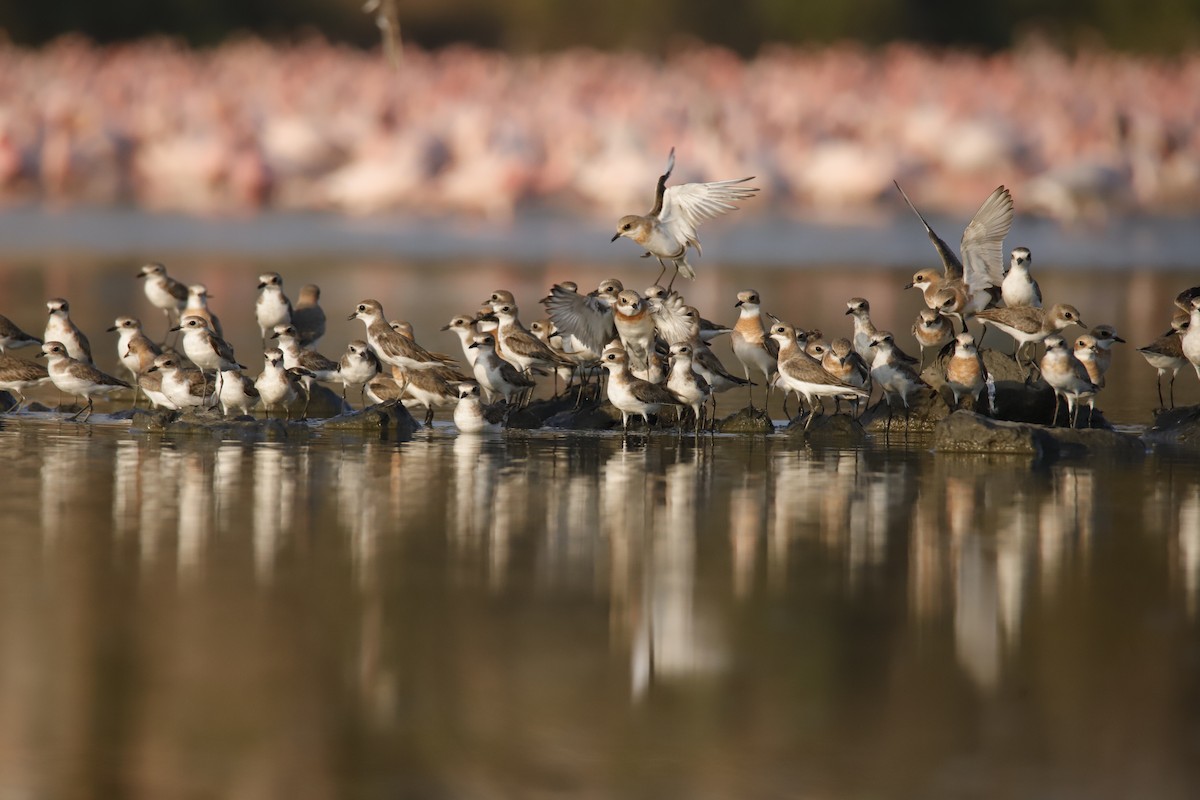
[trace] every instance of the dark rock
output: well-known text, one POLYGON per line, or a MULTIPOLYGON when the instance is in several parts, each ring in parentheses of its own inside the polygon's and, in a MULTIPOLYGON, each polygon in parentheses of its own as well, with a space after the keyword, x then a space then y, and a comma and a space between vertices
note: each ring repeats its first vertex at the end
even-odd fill
POLYGON ((174 435, 205 436, 220 439, 235 439, 245 441, 278 441, 310 436, 311 429, 307 424, 298 421, 286 422, 280 419, 258 420, 246 417, 231 419, 223 418, 217 409, 188 409, 184 411, 159 410, 151 412, 136 412, 132 418, 131 431, 146 433, 169 433, 174 435))
POLYGON ((16 401, 12 395, 6 391, 0 391, 0 412, 5 412, 15 407, 16 401))
MULTIPOLYGON (((940 393, 928 386, 913 393, 909 398, 910 408, 907 415, 902 405, 896 399, 896 407, 892 409, 890 427, 891 431, 906 429, 912 432, 929 432, 940 421, 950 415, 951 409, 940 393)), ((886 402, 880 402, 866 411, 857 419, 864 429, 873 433, 881 433, 889 431, 889 410, 886 402)))
POLYGON ((561 411, 546 419, 544 424, 548 427, 561 429, 580 430, 607 430, 620 425, 621 415, 609 402, 601 403, 591 402, 585 404, 578 410, 572 409, 561 411))
POLYGON ((993 416, 1000 420, 1031 423, 1044 425, 1049 423, 1054 410, 1054 392, 1048 385, 1041 381, 1028 385, 1022 381, 998 380, 995 385, 995 399, 993 407, 993 416))
MULTIPOLYGON (((993 381, 998 383, 1008 381, 1020 383, 1024 383, 1028 371, 1027 368, 1018 366, 1014 357, 995 349, 983 348, 981 352, 986 370, 993 381)), ((988 337, 995 336, 1004 338, 1005 334, 992 330, 987 333, 988 337)))
POLYGON ((1146 442, 1156 445, 1167 445, 1200 450, 1200 405, 1176 408, 1162 411, 1156 415, 1154 425, 1142 436, 1146 442))
POLYGON ((725 433, 764 434, 774 433, 774 423, 765 411, 748 406, 720 420, 717 424, 716 428, 718 432, 725 433))
POLYGON ((1144 456, 1146 448, 1141 438, 1107 429, 1090 429, 1052 428, 1047 432, 1057 442, 1061 456, 1094 456, 1102 454, 1120 458, 1140 458, 1144 456))
MULTIPOLYGON (((307 419, 326 419, 336 417, 351 411, 351 407, 344 401, 339 393, 335 392, 328 387, 319 384, 312 386, 305 415, 307 419)), ((302 403, 300 409, 305 408, 302 403)))
POLYGON ((340 415, 316 423, 318 428, 323 431, 342 431, 376 435, 381 438, 398 441, 409 441, 420 426, 406 407, 394 399, 383 403, 371 406, 361 410, 340 415))
POLYGON ((1058 447, 1056 440, 1044 428, 1028 424, 995 420, 967 411, 957 411, 938 423, 934 429, 934 449, 939 452, 1001 453, 1041 457, 1057 455, 1058 447))
POLYGON ((852 446, 859 445, 866 441, 867 435, 865 430, 858 420, 846 414, 824 414, 816 416, 806 428, 808 417, 793 419, 785 429, 789 436, 816 444, 831 446, 852 446))

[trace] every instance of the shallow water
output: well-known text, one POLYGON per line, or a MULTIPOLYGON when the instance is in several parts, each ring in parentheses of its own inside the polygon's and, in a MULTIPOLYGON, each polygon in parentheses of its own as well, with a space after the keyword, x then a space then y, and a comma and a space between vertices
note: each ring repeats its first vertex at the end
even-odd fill
POLYGON ((1200 468, 1166 454, 1132 462, 1036 464, 1017 458, 935 456, 921 449, 810 450, 782 438, 626 439, 613 435, 456 437, 442 426, 403 444, 316 439, 306 444, 250 444, 131 434, 121 428, 0 419, 0 571, 0 797, 446 797, 920 797, 1193 798, 1200 776, 1200 468))
MULTIPOLYGON (((784 437, 689 439, 541 433, 458 438, 445 423, 405 444, 316 437, 305 443, 240 443, 131 433, 119 424, 82 425, 28 414, 0 420, 0 798, 116 797, 367 798, 645 797, 737 798, 1190 797, 1200 783, 1200 465, 1180 455, 1036 464, 1026 459, 931 455, 918 441, 905 449, 807 450, 784 437)), ((376 296, 392 318, 409 318, 426 347, 456 353, 457 340, 436 328, 505 286, 529 309, 553 281, 575 279, 585 288, 615 274, 634 287, 650 283, 656 270, 635 265, 443 260, 408 264, 372 256, 169 258, 172 274, 208 285, 231 342, 256 372, 260 345, 251 314, 257 273, 277 269, 290 290, 317 281, 331 322, 321 351, 334 357, 363 327, 344 319, 358 300, 376 296)), ((877 325, 898 331, 903 345, 921 298, 899 291, 912 269, 868 266, 741 267, 708 262, 686 295, 707 317, 732 323, 737 290, 759 288, 773 313, 836 336, 849 334, 845 299, 869 297, 877 325)), ((1125 338, 1098 406, 1119 424, 1146 425, 1156 404, 1152 372, 1131 348, 1161 334, 1175 292, 1196 282, 1194 273, 1136 269, 1039 275, 1046 298, 1073 301, 1091 324, 1114 323, 1125 338)), ((153 334, 163 327, 133 279, 143 258, 67 255, 0 258, 0 311, 36 334, 49 296, 68 297, 104 368, 116 371, 115 336, 101 333, 118 314, 140 314, 153 334)), ((1180 376, 1178 402, 1200 401, 1195 376, 1180 376)), ((723 412, 746 403, 737 393, 721 397, 723 412)))

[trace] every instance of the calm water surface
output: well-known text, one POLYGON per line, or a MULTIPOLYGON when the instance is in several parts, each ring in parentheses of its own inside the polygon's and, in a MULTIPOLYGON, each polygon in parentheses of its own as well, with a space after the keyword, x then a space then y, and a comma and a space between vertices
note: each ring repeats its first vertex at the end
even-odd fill
MULTIPOLYGON (((1170 452, 1127 463, 1104 458, 1045 465, 1023 459, 937 456, 922 449, 808 450, 784 438, 690 440, 537 434, 458 438, 444 425, 407 443, 315 438, 305 443, 253 444, 133 434, 115 424, 80 425, 27 417, 0 421, 0 798, 236 798, 1195 798, 1200 786, 1200 463, 1170 452)), ((344 318, 360 298, 378 297, 391 317, 411 319, 426 347, 455 353, 458 341, 436 328, 505 286, 531 311, 552 281, 573 278, 586 287, 614 274, 638 288, 653 279, 654 270, 606 265, 192 257, 167 260, 173 274, 206 284, 241 360, 258 368, 259 340, 251 312, 257 273, 277 269, 292 293, 305 282, 321 283, 331 324, 321 350, 335 356, 363 327, 344 318)), ((922 300, 899 290, 913 270, 848 266, 794 270, 707 265, 686 293, 707 317, 731 323, 737 290, 759 288, 774 313, 835 336, 849 333, 844 301, 857 294, 871 299, 875 321, 904 341, 922 300)), ((1135 269, 1039 273, 1046 298, 1074 302, 1091 324, 1113 323, 1132 344, 1119 350, 1099 407, 1121 424, 1146 425, 1156 404, 1152 372, 1132 349, 1164 331, 1171 299, 1195 274, 1135 269)), ((55 258, 0 259, 0 312, 39 332, 47 297, 68 297, 104 368, 116 371, 115 338, 102 332, 118 314, 139 314, 154 333, 162 324, 133 277, 144 258, 55 258)), ((1194 376, 1180 376, 1179 402, 1200 401, 1194 376)), ((721 398, 724 411, 745 403, 746 396, 721 398)))
POLYGON ((664 435, 625 441, 615 435, 458 437, 440 427, 404 444, 316 439, 306 444, 251 444, 132 434, 118 427, 0 420, 0 797, 477 798, 1194 797, 1200 784, 1200 468, 1169 453, 1133 462, 1035 464, 1019 458, 950 457, 913 449, 811 450, 779 437, 691 442, 664 435))

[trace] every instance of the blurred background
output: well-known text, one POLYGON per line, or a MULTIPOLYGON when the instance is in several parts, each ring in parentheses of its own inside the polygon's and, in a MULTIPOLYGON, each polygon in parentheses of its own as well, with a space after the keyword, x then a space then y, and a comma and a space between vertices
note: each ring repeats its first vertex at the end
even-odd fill
POLYGON ((712 2, 409 0, 311 0, 209 0, 30 3, 0 0, 0 197, 11 204, 94 205, 226 214, 265 209, 462 216, 502 222, 531 211, 616 215, 647 206, 671 145, 680 153, 676 181, 756 176, 768 199, 746 212, 861 220, 871 211, 899 211, 891 181, 897 177, 927 210, 969 213, 1000 182, 1013 188, 1019 211, 1082 227, 1129 215, 1188 213, 1200 206, 1200 1, 1154 0, 1133 4, 1108 0, 1000 0, 971 4, 934 0, 855 0, 837 4, 755 0, 736 6, 712 2))

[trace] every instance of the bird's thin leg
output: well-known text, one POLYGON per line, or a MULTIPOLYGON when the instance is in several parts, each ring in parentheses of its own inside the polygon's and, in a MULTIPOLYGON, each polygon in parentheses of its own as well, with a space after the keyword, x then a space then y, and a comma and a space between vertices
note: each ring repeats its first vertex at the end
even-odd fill
POLYGON ((1156 375, 1156 388, 1159 399, 1159 408, 1166 408, 1162 391, 1161 382, 1163 375, 1163 371, 1159 370, 1156 375))
MULTIPOLYGON (((1173 371, 1171 374, 1169 381, 1169 388, 1170 408, 1174 409, 1175 405, 1173 397, 1173 386, 1174 382, 1177 372, 1173 371)), ((1161 387, 1160 390, 1161 393, 1161 387)))
POLYGON ((666 271, 667 267, 665 263, 659 258, 661 268, 660 272, 655 281, 656 286, 657 285, 666 271))
POLYGON ((976 343, 977 348, 981 348, 985 336, 988 330, 988 325, 981 325, 981 332, 979 338, 976 343))
POLYGON ((434 415, 434 409, 431 403, 427 408, 427 413, 425 417, 425 427, 431 427, 433 423, 434 415))
POLYGON ((1055 402, 1053 415, 1050 424, 1051 428, 1057 425, 1059 402, 1059 396, 1056 390, 1055 395, 1055 402))

